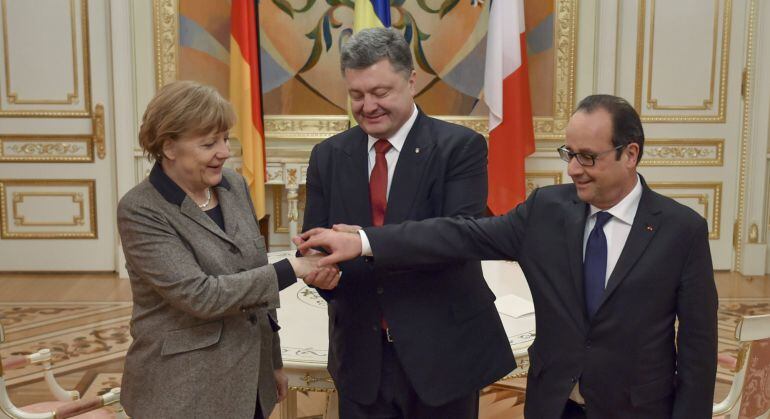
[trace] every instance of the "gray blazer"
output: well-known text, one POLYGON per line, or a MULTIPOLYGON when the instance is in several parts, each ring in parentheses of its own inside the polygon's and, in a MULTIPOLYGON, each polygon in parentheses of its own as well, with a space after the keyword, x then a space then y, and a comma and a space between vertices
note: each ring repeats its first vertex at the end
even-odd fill
POLYGON ((265 418, 271 413, 277 398, 273 369, 282 368, 275 310, 279 305, 279 280, 284 286, 296 281, 287 260, 273 265, 268 264, 264 239, 260 234, 243 177, 225 168, 222 182, 215 187, 224 216, 226 231, 222 231, 156 164, 150 176, 126 194, 120 201, 117 214, 118 225, 133 293, 133 313, 130 327, 133 340, 126 357, 121 399, 127 413, 134 418, 253 418, 258 397, 265 418))

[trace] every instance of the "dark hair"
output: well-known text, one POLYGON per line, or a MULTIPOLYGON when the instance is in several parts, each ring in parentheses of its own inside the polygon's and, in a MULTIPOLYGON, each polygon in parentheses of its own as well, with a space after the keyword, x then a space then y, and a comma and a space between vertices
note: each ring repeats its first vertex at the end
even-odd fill
MULTIPOLYGON (((602 109, 608 112, 611 117, 613 130, 612 137, 612 142, 615 147, 623 145, 626 146, 632 143, 638 144, 639 148, 639 155, 637 159, 637 166, 642 157, 644 144, 644 133, 641 121, 639 116, 635 109, 623 98, 611 95, 601 94, 587 96, 579 103, 573 114, 582 111, 589 114, 593 112, 597 109, 602 109)), ((616 156, 616 160, 620 158, 623 149, 617 151, 616 156)))
POLYGON ((364 69, 386 58, 396 71, 402 73, 408 78, 414 69, 412 57, 408 44, 402 34, 392 28, 370 28, 361 30, 348 39, 341 47, 341 71, 344 77, 345 69, 364 69))

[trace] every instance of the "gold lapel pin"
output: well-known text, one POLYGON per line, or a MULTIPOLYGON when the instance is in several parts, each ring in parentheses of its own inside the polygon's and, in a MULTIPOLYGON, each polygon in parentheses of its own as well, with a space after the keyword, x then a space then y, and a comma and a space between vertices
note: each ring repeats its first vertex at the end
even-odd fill
POLYGON ((649 225, 647 225, 646 228, 646 230, 651 232, 652 230, 653 232, 653 227, 649 225))
POLYGON ((416 148, 415 149, 415 153, 418 154, 420 153, 420 148, 418 147, 416 148))

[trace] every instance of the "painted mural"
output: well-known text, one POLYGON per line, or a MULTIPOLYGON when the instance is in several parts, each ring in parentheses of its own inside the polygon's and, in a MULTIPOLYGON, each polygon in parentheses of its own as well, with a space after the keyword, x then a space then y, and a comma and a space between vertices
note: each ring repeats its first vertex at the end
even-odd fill
MULTIPOLYGON (((353 0, 260 0, 259 7, 263 100, 264 114, 285 115, 341 115, 346 113, 346 92, 339 68, 339 47, 352 34, 353 0)), ((411 46, 418 75, 416 102, 427 112, 434 115, 488 115, 482 97, 489 0, 391 0, 392 25, 402 32, 411 46)), ((224 94, 228 93, 229 55, 229 19, 230 1, 179 0, 179 79, 192 79, 215 86, 224 94)), ((525 0, 529 62, 534 116, 549 116, 553 114, 554 46, 555 1, 525 0)))

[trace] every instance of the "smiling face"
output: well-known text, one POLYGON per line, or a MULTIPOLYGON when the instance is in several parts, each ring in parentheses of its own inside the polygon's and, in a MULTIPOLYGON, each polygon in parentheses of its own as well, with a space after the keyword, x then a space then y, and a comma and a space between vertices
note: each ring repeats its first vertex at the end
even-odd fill
POLYGON ((391 138, 413 113, 416 76, 416 72, 412 70, 407 78, 406 73, 396 71, 388 59, 383 59, 364 69, 345 69, 344 77, 351 100, 351 111, 359 126, 369 135, 375 138, 384 139, 391 138))
POLYGON ((203 135, 186 135, 175 141, 171 140, 164 142, 163 151, 165 157, 162 161, 164 172, 183 189, 188 192, 197 192, 221 183, 223 166, 225 162, 230 156, 229 140, 227 131, 203 135))
MULTIPOLYGON (((568 173, 576 186, 578 195, 581 200, 602 209, 608 209, 620 202, 633 188, 636 182, 636 165, 639 155, 639 144, 631 143, 622 149, 620 158, 616 159, 617 152, 605 153, 596 158, 594 166, 582 166, 574 157, 568 162, 568 173)), ((616 146, 612 143, 613 128, 611 115, 605 109, 599 108, 592 112, 578 111, 572 116, 566 129, 566 146, 570 151, 589 154, 597 154, 610 150, 616 146)))

